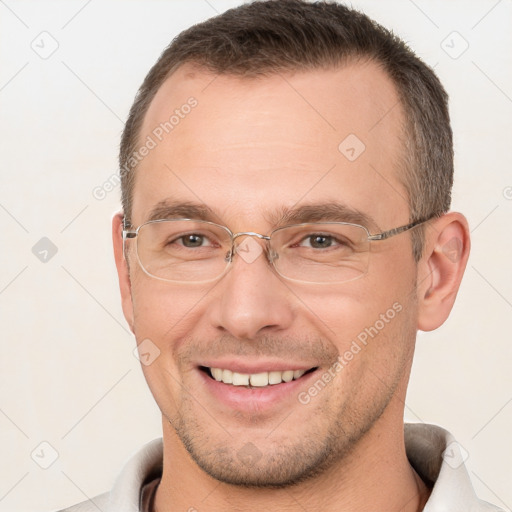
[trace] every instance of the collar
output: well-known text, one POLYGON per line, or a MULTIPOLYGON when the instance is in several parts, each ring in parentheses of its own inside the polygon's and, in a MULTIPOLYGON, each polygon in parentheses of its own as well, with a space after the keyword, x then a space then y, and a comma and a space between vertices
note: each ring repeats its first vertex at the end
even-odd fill
POLYGON ((431 494, 426 504, 423 512, 496 512, 500 509, 478 499, 473 489, 469 475, 464 463, 468 456, 467 452, 455 439, 452 434, 440 427, 432 425, 419 423, 409 423, 404 425, 404 429, 406 452, 410 463, 419 475, 428 485, 433 486, 431 494))

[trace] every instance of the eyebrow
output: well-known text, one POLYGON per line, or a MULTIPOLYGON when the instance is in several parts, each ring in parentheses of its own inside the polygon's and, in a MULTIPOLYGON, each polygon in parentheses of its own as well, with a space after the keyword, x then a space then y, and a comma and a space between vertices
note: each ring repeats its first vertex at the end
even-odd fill
POLYGON ((161 220, 165 219, 182 218, 187 218, 207 221, 218 222, 220 218, 207 205, 198 203, 188 202, 183 202, 166 199, 156 204, 151 210, 148 216, 147 221, 161 220))
MULTIPOLYGON (((265 214, 265 219, 275 228, 293 224, 299 224, 317 222, 345 222, 362 225, 373 232, 381 230, 375 220, 368 214, 347 205, 334 202, 308 204, 291 208, 283 207, 274 212, 265 214)), ((196 219, 218 223, 222 223, 221 217, 205 204, 190 202, 184 202, 167 199, 159 202, 152 208, 146 221, 180 218, 196 219)))
POLYGON ((267 218, 275 227, 279 227, 291 224, 298 224, 316 222, 344 222, 362 225, 370 230, 379 230, 378 225, 372 216, 359 210, 344 204, 335 202, 321 203, 308 204, 288 209, 283 207, 277 214, 273 214, 267 218))

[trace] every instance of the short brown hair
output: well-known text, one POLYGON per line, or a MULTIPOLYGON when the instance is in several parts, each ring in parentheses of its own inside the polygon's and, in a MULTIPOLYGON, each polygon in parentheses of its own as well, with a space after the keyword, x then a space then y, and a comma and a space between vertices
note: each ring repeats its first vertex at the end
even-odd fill
MULTIPOLYGON (((194 63, 213 73, 249 77, 266 76, 283 71, 305 71, 338 67, 352 60, 372 60, 385 70, 395 85, 405 112, 403 170, 400 176, 408 195, 411 222, 446 212, 450 207, 453 178, 453 147, 448 108, 448 96, 436 75, 402 40, 364 14, 340 4, 329 2, 307 2, 303 0, 264 0, 242 5, 194 26, 180 33, 165 50, 147 75, 136 96, 122 135, 119 159, 121 175, 122 204, 126 220, 130 221, 135 168, 129 167, 130 157, 138 149, 140 130, 150 103, 165 80, 183 63, 194 63)), ((423 236, 420 229, 413 233, 413 249, 416 262, 421 257, 423 236)))

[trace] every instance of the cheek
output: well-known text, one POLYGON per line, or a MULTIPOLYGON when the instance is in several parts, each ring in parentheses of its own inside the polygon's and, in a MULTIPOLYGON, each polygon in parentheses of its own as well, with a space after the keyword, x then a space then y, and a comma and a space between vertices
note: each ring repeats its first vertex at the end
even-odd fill
POLYGON ((341 348, 348 340, 355 339, 361 334, 360 338, 364 339, 364 330, 376 324, 380 329, 382 323, 394 318, 398 309, 403 309, 404 296, 409 289, 408 285, 402 290, 398 290, 396 282, 392 285, 381 278, 373 280, 370 276, 366 276, 361 279, 338 286, 327 286, 319 288, 315 291, 296 290, 295 293, 303 306, 303 315, 308 318, 310 323, 320 329, 330 339, 336 340, 336 344, 341 348))
POLYGON ((336 349, 339 354, 343 368, 340 372, 342 387, 351 387, 353 383, 362 392, 363 388, 375 390, 379 386, 379 382, 391 380, 401 373, 414 345, 416 305, 414 290, 415 275, 413 267, 406 260, 391 264, 389 272, 376 268, 361 279, 337 287, 326 286, 315 293, 306 294, 306 290, 297 292, 305 306, 303 313, 308 316, 310 324, 316 331, 320 330, 336 349), (397 271, 401 267, 403 272, 397 271))
POLYGON ((201 293, 184 290, 179 290, 170 283, 160 282, 144 275, 134 278, 132 285, 134 312, 135 337, 139 346, 139 356, 144 376, 155 400, 168 419, 172 420, 176 411, 182 406, 183 397, 181 384, 187 369, 182 367, 178 354, 180 348, 187 338, 201 313, 201 293))
POLYGON ((191 332, 203 314, 210 288, 187 286, 178 286, 174 284, 157 280, 141 272, 132 279, 132 296, 133 302, 135 335, 138 342, 148 338, 154 342, 161 352, 171 355, 175 354, 181 343, 191 332))
POLYGON ((340 354, 338 360, 341 366, 339 372, 340 379, 336 383, 336 393, 340 402, 355 413, 364 415, 370 404, 384 405, 391 397, 406 374, 410 365, 413 353, 415 332, 414 325, 414 312, 399 300, 392 302, 384 301, 380 307, 374 305, 358 309, 357 313, 344 315, 344 325, 339 324, 338 335, 334 341, 340 354))

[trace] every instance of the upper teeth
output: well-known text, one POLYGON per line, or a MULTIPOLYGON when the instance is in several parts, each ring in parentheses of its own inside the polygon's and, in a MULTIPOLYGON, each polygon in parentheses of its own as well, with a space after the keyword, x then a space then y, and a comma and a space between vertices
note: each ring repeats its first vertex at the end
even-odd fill
POLYGON ((256 387, 263 387, 271 384, 279 384, 282 382, 289 382, 302 376, 306 370, 297 370, 275 371, 264 372, 253 374, 244 374, 231 371, 227 369, 213 368, 209 368, 211 374, 215 380, 236 386, 246 386, 250 385, 256 387))

